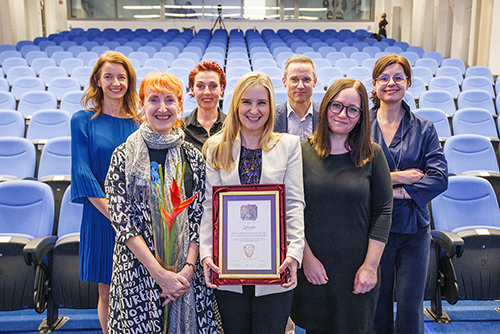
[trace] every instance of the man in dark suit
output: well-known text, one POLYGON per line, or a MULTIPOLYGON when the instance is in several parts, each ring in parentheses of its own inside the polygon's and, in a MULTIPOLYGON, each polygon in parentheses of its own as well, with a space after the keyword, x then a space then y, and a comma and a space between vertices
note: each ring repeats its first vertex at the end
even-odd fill
POLYGON ((312 134, 316 126, 319 108, 319 104, 312 101, 312 93, 317 81, 315 65, 309 57, 297 54, 289 58, 284 66, 283 83, 287 90, 288 99, 286 103, 276 106, 276 114, 274 127, 274 131, 278 132, 294 134, 299 136, 301 140, 312 134))

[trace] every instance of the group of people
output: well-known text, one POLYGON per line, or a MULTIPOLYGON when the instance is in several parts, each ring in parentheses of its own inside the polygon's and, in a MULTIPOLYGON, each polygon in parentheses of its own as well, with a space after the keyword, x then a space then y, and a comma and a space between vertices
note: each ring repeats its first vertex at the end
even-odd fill
POLYGON ((432 123, 411 113, 403 97, 411 82, 411 67, 405 58, 394 54, 383 56, 376 63, 373 73, 372 111, 368 106, 368 93, 361 82, 346 77, 332 84, 319 106, 310 99, 317 81, 314 63, 307 57, 295 54, 284 65, 283 83, 288 93, 288 101, 276 107, 272 82, 267 75, 257 72, 246 73, 236 84, 227 116, 218 107, 226 82, 223 70, 213 60, 199 63, 189 76, 189 89, 199 106, 183 120, 183 86, 175 76, 165 73, 150 73, 141 83, 137 95, 134 70, 126 57, 110 50, 101 56, 95 66, 82 101, 86 109, 75 113, 72 119, 72 201, 84 203, 80 250, 80 280, 99 283, 98 314, 104 333, 162 333, 165 327, 169 333, 285 333, 293 322, 310 333, 423 333, 423 298, 430 244, 428 201, 447 188, 446 162, 432 123), (287 254, 278 272, 289 272, 289 279, 281 285, 217 285, 212 274, 221 272, 213 258, 212 186, 241 184, 285 184, 287 254), (151 185, 163 175, 165 184, 170 186, 178 164, 185 164, 184 182, 180 186, 181 201, 196 195, 193 203, 175 219, 185 230, 180 243, 178 271, 168 270, 156 260, 153 234, 151 185), (393 313, 394 287, 398 304, 395 323, 393 313), (168 319, 163 313, 168 303, 168 319))

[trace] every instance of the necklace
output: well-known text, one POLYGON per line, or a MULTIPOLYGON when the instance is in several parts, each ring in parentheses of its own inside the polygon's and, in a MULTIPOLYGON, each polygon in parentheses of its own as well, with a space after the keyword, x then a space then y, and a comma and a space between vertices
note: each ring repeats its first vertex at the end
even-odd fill
POLYGON ((404 125, 405 116, 404 113, 401 122, 401 130, 400 134, 401 138, 400 139, 398 159, 396 163, 391 151, 391 153, 390 155, 395 167, 394 172, 400 171, 399 170, 399 166, 401 161, 403 146, 404 125))

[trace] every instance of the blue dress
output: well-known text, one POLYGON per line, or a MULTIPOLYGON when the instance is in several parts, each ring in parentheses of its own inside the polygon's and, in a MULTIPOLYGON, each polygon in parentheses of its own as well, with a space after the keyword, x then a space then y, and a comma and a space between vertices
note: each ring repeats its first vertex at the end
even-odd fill
POLYGON ((79 279, 86 281, 107 284, 111 284, 112 258, 115 239, 115 234, 110 221, 91 204, 87 197, 105 198, 104 183, 108 170, 112 154, 116 147, 125 142, 128 136, 137 130, 138 126, 129 118, 125 119, 103 114, 93 119, 94 111, 80 110, 73 115, 71 121, 71 127, 72 143, 71 198, 73 202, 84 204, 80 236, 80 264, 79 279))

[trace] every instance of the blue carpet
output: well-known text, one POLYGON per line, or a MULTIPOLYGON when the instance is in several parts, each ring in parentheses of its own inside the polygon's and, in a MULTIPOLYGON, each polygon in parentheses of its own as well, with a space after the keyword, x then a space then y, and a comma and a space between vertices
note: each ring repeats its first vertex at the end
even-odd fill
MULTIPOLYGON (((494 307, 500 307, 500 301, 460 301, 455 305, 450 305, 445 302, 443 304, 443 308, 449 315, 452 321, 451 324, 438 324, 425 317, 425 330, 427 334, 434 334, 438 333, 449 334, 487 334, 500 333, 500 313, 495 310, 494 307)), ((0 312, 0 333, 36 334, 39 325, 47 315, 45 314, 38 314, 32 310, 23 310, 19 311, 6 311, 0 312)), ((60 309, 58 315, 70 318, 56 333, 95 334, 101 334, 100 327, 97 315, 97 310, 84 310, 60 309)), ((304 330, 297 327, 294 334, 304 334, 304 330)), ((430 302, 425 302, 423 307, 430 307, 430 302)))

